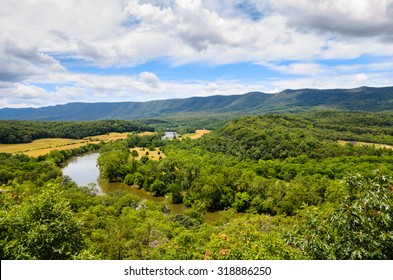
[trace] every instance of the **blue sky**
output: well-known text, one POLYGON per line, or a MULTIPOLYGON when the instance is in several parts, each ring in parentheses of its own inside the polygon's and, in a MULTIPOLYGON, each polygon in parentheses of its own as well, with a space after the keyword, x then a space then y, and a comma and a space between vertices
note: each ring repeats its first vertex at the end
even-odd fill
POLYGON ((273 94, 288 88, 351 88, 363 86, 392 86, 393 79, 393 0, 350 0, 346 1, 326 0, 229 0, 225 1, 213 0, 77 0, 27 1, 2 0, 0 25, 0 107, 37 107, 74 102, 95 102, 140 101, 197 96, 242 94, 251 91, 259 91, 273 94))
POLYGON ((170 61, 162 60, 154 60, 138 65, 131 67, 127 67, 123 66, 119 67, 98 67, 94 65, 83 63, 83 61, 65 60, 61 60, 61 64, 71 72, 76 73, 88 73, 100 75, 138 75, 139 73, 148 72, 153 73, 163 79, 169 81, 205 80, 229 80, 239 79, 243 81, 253 81, 261 79, 265 77, 269 77, 278 75, 277 71, 272 71, 263 66, 249 62, 238 62, 220 65, 215 65, 198 62, 189 63, 182 65, 171 65, 170 61))

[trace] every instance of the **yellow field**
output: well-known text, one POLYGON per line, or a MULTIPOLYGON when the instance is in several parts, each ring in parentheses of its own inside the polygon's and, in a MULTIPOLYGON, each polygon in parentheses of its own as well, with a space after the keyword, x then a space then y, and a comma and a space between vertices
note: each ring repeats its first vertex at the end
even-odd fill
POLYGON ((188 138, 193 139, 197 139, 203 136, 203 135, 208 133, 212 131, 209 130, 196 130, 195 133, 186 134, 182 135, 182 139, 188 138))
POLYGON ((142 132, 137 135, 141 136, 150 136, 155 134, 155 132, 151 132, 147 131, 146 132, 142 132))
MULTIPOLYGON (((382 148, 393 149, 393 146, 391 145, 380 144, 374 143, 361 142, 355 141, 355 146, 375 146, 377 148, 382 148)), ((352 143, 348 141, 338 140, 338 144, 343 145, 350 143, 352 143)))
POLYGON ((121 139, 125 139, 127 138, 129 133, 122 133, 112 132, 112 133, 101 135, 96 136, 92 136, 84 138, 84 139, 88 139, 94 141, 105 141, 103 142, 113 141, 121 139))
POLYGON ((139 147, 135 148, 131 148, 130 151, 136 150, 138 153, 138 157, 137 157, 134 159, 140 160, 142 156, 145 156, 146 154, 146 152, 148 152, 148 156, 150 160, 159 160, 160 156, 163 158, 165 157, 165 154, 157 149, 154 151, 152 151, 146 148, 142 148, 139 147), (160 154, 157 153, 161 152, 160 153, 160 154))
MULTIPOLYGON (((53 150, 62 150, 78 148, 88 144, 97 144, 102 141, 107 142, 122 139, 126 139, 129 133, 118 133, 114 132, 108 134, 88 137, 81 139, 53 138, 49 138, 37 139, 30 143, 16 144, 0 144, 0 152, 11 153, 22 153, 34 157, 46 154, 53 150)), ((151 151, 147 149, 144 151, 140 150, 143 148, 135 148, 139 154, 139 158, 144 155, 148 150, 149 154, 149 158, 153 160, 158 160, 160 156, 165 158, 165 154, 158 155, 158 151, 151 151)), ((209 130, 196 130, 195 133, 182 135, 182 138, 198 139, 203 135, 210 132, 209 130)), ((137 135, 145 136, 154 134, 154 132, 143 132, 137 135)))
POLYGON ((50 153, 53 150, 65 150, 78 148, 86 145, 90 143, 91 144, 97 144, 100 142, 94 141, 87 141, 89 142, 84 142, 71 144, 63 146, 60 146, 50 147, 42 149, 34 150, 23 152, 25 154, 29 156, 36 157, 50 153))
MULTIPOLYGON (((27 155, 35 157, 46 154, 55 149, 58 150, 70 149, 80 147, 89 143, 93 143, 93 141, 89 141, 84 139, 80 140, 61 138, 45 138, 43 139, 34 140, 34 141, 30 143, 16 144, 0 144, 0 152, 11 153, 23 153, 27 155)), ((98 143, 97 141, 94 142, 98 143)))
MULTIPOLYGON (((52 138, 37 139, 30 143, 16 144, 0 144, 0 152, 11 153, 22 153, 30 156, 37 157, 48 153, 53 150, 62 150, 78 148, 85 145, 90 144, 97 144, 103 141, 105 142, 118 140, 121 139, 126 139, 129 133, 109 133, 109 134, 94 136, 87 137, 83 139, 52 138)), ((139 135, 149 135, 145 132, 139 135)))

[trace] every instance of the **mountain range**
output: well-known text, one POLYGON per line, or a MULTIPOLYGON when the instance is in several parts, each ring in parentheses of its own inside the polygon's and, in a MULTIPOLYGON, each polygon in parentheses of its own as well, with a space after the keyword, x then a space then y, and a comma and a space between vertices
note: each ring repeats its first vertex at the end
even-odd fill
POLYGON ((393 110, 393 87, 382 87, 378 88, 368 87, 362 87, 351 89, 329 89, 323 90, 311 89, 286 90, 273 94, 258 92, 251 92, 239 95, 220 95, 204 97, 194 97, 182 99, 173 99, 142 102, 125 102, 75 103, 37 108, 6 108, 0 109, 0 119, 7 120, 67 121, 99 120, 106 119, 118 119, 127 120, 153 118, 181 116, 197 116, 213 114, 222 114, 245 115, 263 113, 288 112, 298 112, 316 109, 331 109, 338 110, 379 112, 393 110))

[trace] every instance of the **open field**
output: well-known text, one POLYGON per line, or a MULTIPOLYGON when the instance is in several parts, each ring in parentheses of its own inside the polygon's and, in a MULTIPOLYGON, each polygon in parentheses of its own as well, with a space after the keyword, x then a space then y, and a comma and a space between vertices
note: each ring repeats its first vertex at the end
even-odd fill
MULTIPOLYGON (((0 152, 11 153, 22 153, 33 157, 37 157, 48 153, 53 150, 62 150, 78 148, 88 144, 97 144, 102 141, 107 142, 127 138, 129 133, 118 133, 115 132, 103 135, 91 136, 80 139, 56 138, 49 138, 37 139, 30 143, 16 144, 0 144, 0 152)), ((164 153, 158 154, 158 150, 152 151, 146 149, 143 152, 142 148, 135 148, 131 150, 137 150, 139 155, 137 159, 140 159, 147 152, 149 152, 149 158, 153 160, 158 160, 160 156, 165 157, 164 153)), ((211 132, 208 130, 196 130, 196 133, 186 134, 181 137, 184 138, 197 139, 205 134, 211 132)), ((145 136, 154 134, 154 132, 143 132, 137 135, 145 136)))
POLYGON ((145 131, 147 132, 142 132, 137 135, 141 136, 150 136, 155 134, 155 132, 145 131))
MULTIPOLYGON (((87 137, 83 139, 52 138, 48 138, 38 139, 30 143, 16 144, 0 144, 0 152, 11 153, 22 153, 33 157, 37 157, 48 153, 53 150, 63 150, 77 148, 89 144, 97 144, 102 141, 106 142, 118 140, 127 138, 129 133, 109 133, 109 134, 94 136, 87 137)), ((140 135, 146 135, 144 132, 140 135)))
POLYGON ((60 150, 76 148, 80 147, 89 143, 99 143, 99 141, 92 141, 85 139, 79 139, 81 140, 76 139, 58 138, 45 138, 41 139, 37 139, 30 143, 16 144, 0 144, 0 152, 11 153, 23 153, 30 156, 37 157, 48 153, 52 150, 60 150))
POLYGON ((149 150, 151 149, 145 148, 137 147, 135 148, 131 148, 130 150, 131 152, 135 150, 136 151, 138 152, 138 157, 135 157, 135 159, 140 160, 142 156, 145 156, 148 151, 148 156, 150 160, 159 160, 160 156, 163 158, 165 157, 165 154, 157 149, 154 151, 149 150))
MULTIPOLYGON (((105 141, 103 142, 113 141, 121 139, 125 139, 127 138, 129 133, 125 132, 125 133, 112 132, 112 133, 102 135, 85 137, 84 139, 88 139, 94 141, 105 141)), ((142 132, 140 135, 144 135, 142 132)))
POLYGON ((182 135, 182 139, 188 138, 193 139, 197 139, 203 136, 203 135, 208 133, 212 131, 209 130, 196 130, 195 133, 191 133, 182 135))
MULTIPOLYGON (((391 145, 379 144, 375 143, 359 142, 355 141, 353 144, 355 146, 375 146, 377 148, 383 148, 392 149, 393 151, 393 146, 391 145)), ((337 142, 341 145, 351 144, 353 143, 349 141, 338 140, 337 142)))

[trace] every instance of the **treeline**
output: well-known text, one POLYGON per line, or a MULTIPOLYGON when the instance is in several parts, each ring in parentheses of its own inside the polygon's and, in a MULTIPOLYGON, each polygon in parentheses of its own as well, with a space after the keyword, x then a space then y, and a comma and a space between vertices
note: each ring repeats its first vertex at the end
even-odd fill
POLYGON ((234 114, 227 113, 225 114, 211 114, 207 113, 202 115, 200 114, 192 114, 190 113, 186 115, 179 115, 175 117, 164 117, 157 119, 152 118, 150 119, 141 119, 140 121, 146 124, 154 127, 156 131, 175 131, 181 135, 188 133, 192 133, 196 131, 194 130, 200 129, 215 130, 224 126, 227 121, 234 118, 234 114))
POLYGON ((109 133, 110 132, 121 132, 154 131, 153 127, 134 121, 112 120, 91 121, 81 122, 47 122, 25 121, 6 121, 2 120, 0 123, 0 143, 8 144, 19 143, 28 143, 36 139, 45 138, 65 138, 80 139, 88 136, 92 136, 109 133))

